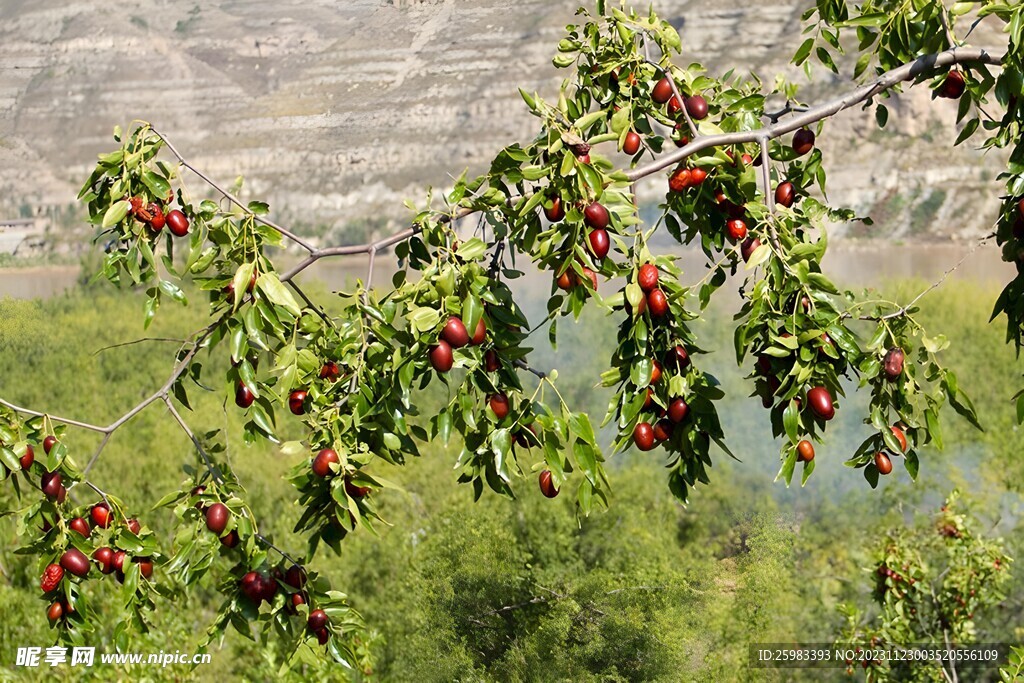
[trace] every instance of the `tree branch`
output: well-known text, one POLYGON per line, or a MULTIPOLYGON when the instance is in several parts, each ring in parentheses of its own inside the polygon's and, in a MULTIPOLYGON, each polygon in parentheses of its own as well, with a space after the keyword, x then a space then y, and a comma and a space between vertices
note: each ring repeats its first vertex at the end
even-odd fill
POLYGON ((195 355, 201 347, 203 342, 222 321, 224 316, 201 330, 192 347, 175 366, 170 376, 160 388, 108 425, 102 426, 60 416, 34 411, 0 399, 0 404, 22 414, 39 417, 46 417, 55 422, 96 432, 105 435, 100 445, 83 470, 83 476, 90 471, 114 432, 154 402, 166 398, 172 386, 186 369, 195 355))
POLYGON ((335 327, 334 322, 329 318, 324 310, 314 302, 310 298, 294 280, 290 280, 286 282, 322 320, 332 327, 335 327))
MULTIPOLYGON (((699 134, 696 126, 689 114, 685 105, 685 101, 678 88, 674 78, 671 73, 674 66, 669 60, 668 67, 659 67, 664 69, 665 75, 669 81, 671 89, 678 102, 693 139, 697 138, 699 134)), ((669 57, 663 53, 663 58, 669 57)))
POLYGON ((219 470, 213 465, 212 461, 200 442, 191 429, 174 406, 172 401, 168 396, 164 396, 163 400, 169 411, 172 416, 191 441, 203 460, 208 472, 214 479, 218 483, 223 484, 224 480, 219 470))
POLYGON ((47 417, 53 421, 63 424, 101 433, 107 433, 109 428, 54 415, 39 412, 18 406, 3 399, 0 399, 0 404, 19 413, 36 417, 47 417))
POLYGON ((774 112, 764 112, 763 116, 769 119, 773 123, 777 122, 782 116, 796 112, 804 112, 808 111, 809 107, 805 105, 799 105, 795 104, 791 101, 787 101, 784 107, 774 112))
POLYGON ((956 38, 949 23, 945 7, 943 6, 940 12, 940 17, 944 30, 946 36, 951 48, 955 48, 958 47, 959 43, 956 38))
MULTIPOLYGON (((280 277, 283 282, 288 281, 320 259, 332 256, 368 254, 372 251, 381 250, 398 243, 409 239, 420 231, 418 227, 410 227, 373 242, 356 245, 328 247, 314 250, 304 259, 280 277)), ((451 216, 444 216, 440 219, 440 223, 449 223, 460 218, 476 213, 477 209, 461 208, 451 216)))
POLYGON ((871 82, 860 87, 841 97, 811 108, 797 116, 780 121, 761 129, 703 136, 690 142, 680 149, 665 155, 646 165, 627 172, 626 177, 630 180, 636 180, 651 175, 680 162, 698 152, 708 148, 754 142, 763 139, 773 139, 839 113, 899 84, 941 67, 964 62, 979 62, 989 64, 1000 64, 1005 56, 983 48, 955 48, 940 53, 925 55, 881 75, 871 82))
POLYGON ((180 164, 191 171, 216 190, 224 197, 241 209, 255 220, 260 223, 276 230, 289 239, 298 244, 312 254, 317 249, 310 243, 293 232, 270 220, 257 215, 250 210, 247 205, 195 167, 181 155, 171 142, 160 132, 150 125, 152 132, 159 137, 167 148, 178 160, 180 164))
POLYGON ((973 244, 970 250, 954 265, 945 271, 941 277, 922 291, 908 304, 891 313, 881 316, 860 316, 859 320, 880 321, 887 320, 903 316, 920 301, 923 297, 943 284, 950 275, 954 272, 970 257, 976 252, 978 248, 990 239, 994 237, 996 233, 993 233, 984 237, 973 244))
POLYGON ((768 145, 768 139, 764 137, 759 139, 760 148, 761 166, 764 198, 764 202, 769 210, 770 214, 774 215, 775 211, 775 202, 771 192, 770 177, 770 161, 768 145))
MULTIPOLYGON (((208 471, 215 481, 221 484, 225 481, 219 469, 215 466, 199 440, 174 406, 170 398, 166 395, 163 399, 170 413, 181 428, 189 438, 200 455, 208 471)), ((253 536, 268 548, 273 550, 296 566, 303 567, 302 563, 298 562, 283 550, 274 544, 262 534, 257 532, 253 536)))
POLYGON ((181 344, 187 343, 187 340, 174 338, 150 337, 146 337, 131 341, 110 345, 99 349, 91 355, 96 356, 106 351, 127 346, 148 342, 171 342, 181 344))
POLYGON ((537 377, 542 380, 547 378, 548 374, 538 370, 534 369, 521 359, 517 359, 512 363, 517 367, 523 369, 533 374, 537 377))

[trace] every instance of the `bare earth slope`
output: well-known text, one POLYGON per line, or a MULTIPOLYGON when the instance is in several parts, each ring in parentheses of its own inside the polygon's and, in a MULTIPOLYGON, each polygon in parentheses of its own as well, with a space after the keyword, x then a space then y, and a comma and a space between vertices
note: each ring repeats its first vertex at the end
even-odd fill
MULTIPOLYGON (((276 215, 314 233, 377 227, 382 219, 403 220, 405 197, 420 201, 427 185, 443 186, 466 167, 478 173, 501 144, 530 138, 536 126, 517 95, 517 85, 553 97, 561 77, 549 62, 564 25, 572 21, 577 0, 475 0, 216 1, 136 0, 113 4, 102 0, 7 0, 0 4, 0 219, 36 212, 66 213, 97 152, 109 147, 112 125, 145 118, 172 137, 183 154, 226 183, 244 174, 249 194, 269 199, 276 215)), ((999 157, 984 159, 969 148, 952 152, 954 108, 919 89, 891 104, 890 128, 874 132, 870 112, 847 112, 822 140, 829 159, 831 198, 875 214, 878 234, 899 238, 917 235, 961 237, 983 233, 992 221, 999 157)), ((657 10, 681 29, 689 58, 702 59, 713 71, 752 70, 770 81, 799 43, 799 14, 805 5, 746 0, 658 0, 657 10)), ((824 98, 844 87, 819 71, 820 82, 806 93, 824 98)), ((665 187, 654 179, 644 192, 653 200, 665 187)))

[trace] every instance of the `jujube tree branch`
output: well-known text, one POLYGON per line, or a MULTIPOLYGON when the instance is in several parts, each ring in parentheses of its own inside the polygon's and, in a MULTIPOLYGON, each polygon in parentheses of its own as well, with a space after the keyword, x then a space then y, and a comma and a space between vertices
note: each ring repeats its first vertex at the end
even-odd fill
MULTIPOLYGON (((106 508, 127 519, 120 502, 84 479, 114 432, 152 403, 163 402, 200 457, 203 470, 157 506, 173 508, 181 523, 174 555, 164 562, 152 533, 137 523, 114 541, 146 553, 117 576, 130 583, 143 577, 131 603, 137 622, 151 601, 152 557, 187 585, 200 579, 221 553, 235 562, 219 586, 225 598, 208 638, 268 607, 297 644, 314 638, 342 662, 357 662, 355 639, 363 624, 341 596, 260 533, 230 466, 219 461, 221 435, 195 433, 175 404, 190 408, 185 376, 200 384, 199 349, 226 345, 232 364, 224 376, 245 416, 245 441, 265 440, 302 459, 288 473, 303 512, 294 530, 307 538, 310 559, 322 543, 339 552, 346 535, 380 522, 376 493, 390 485, 378 470, 419 454, 419 444, 457 437, 459 482, 512 497, 514 477, 535 471, 542 495, 553 498, 571 481, 579 515, 607 505, 609 488, 597 426, 565 403, 551 374, 531 367, 524 344, 534 330, 505 280, 505 253, 528 259, 553 278, 545 323, 554 339, 559 319, 598 304, 619 319, 617 342, 600 383, 614 391, 607 416, 614 450, 664 448, 671 492, 684 502, 697 483, 708 483, 712 446, 731 456, 715 405, 725 394, 701 366, 699 341, 690 324, 722 285, 743 266, 742 307, 736 318, 737 363, 757 357, 748 379, 768 412, 773 435, 782 438, 779 476, 789 484, 800 461, 806 483, 844 389, 841 376, 853 377, 871 392, 865 440, 846 460, 874 486, 900 455, 910 476, 917 477, 919 448, 936 440, 939 411, 946 402, 975 425, 978 417, 952 372, 939 363, 945 341, 927 336, 914 316, 917 301, 944 281, 950 271, 906 305, 880 300, 846 301, 822 270, 827 223, 857 218, 814 197, 826 182, 822 156, 810 127, 907 82, 936 78, 938 96, 961 100, 960 115, 980 111, 992 79, 970 75, 992 64, 1020 72, 1014 36, 1009 51, 960 47, 941 51, 934 35, 956 36, 945 9, 919 22, 930 50, 911 49, 874 14, 858 24, 881 45, 876 77, 838 98, 810 107, 793 103, 795 88, 785 87, 786 107, 767 113, 761 81, 721 80, 671 64, 682 40, 667 21, 606 7, 598 0, 596 16, 582 10, 583 26, 569 26, 554 64, 575 70, 552 103, 521 90, 524 102, 541 123, 535 139, 503 148, 484 175, 457 178, 437 210, 431 197, 406 229, 362 244, 322 247, 265 217, 270 209, 261 202, 244 203, 189 162, 164 135, 145 123, 114 135, 122 147, 102 158, 79 195, 108 247, 101 272, 110 282, 144 287, 147 326, 164 299, 187 303, 183 280, 208 296, 213 322, 180 349, 172 373, 162 387, 106 427, 40 413, 0 400, 4 465, 30 472, 29 443, 47 437, 41 485, 46 504, 25 518, 59 524, 69 511, 60 477, 95 489, 106 508), (708 274, 685 287, 674 255, 652 253, 633 197, 636 182, 672 168, 659 223, 680 243, 699 244, 708 256, 708 274), (366 279, 332 317, 293 280, 322 258, 367 254, 366 279), (56 423, 101 433, 103 440, 83 472, 76 471, 56 423), (430 419, 413 420, 419 390, 442 383, 450 400, 430 419), (377 257, 391 247, 401 266, 389 291, 372 288, 377 257), (267 253, 286 239, 306 251, 301 260, 281 272, 267 253), (184 186, 184 172, 193 173, 221 198, 194 202, 184 186), (680 149, 666 153, 654 122, 693 136, 680 149), (302 440, 284 441, 278 434, 282 410, 302 424, 302 440), (479 214, 481 230, 464 239, 454 229, 459 218, 479 214), (614 143, 633 158, 622 170, 600 151, 614 143), (267 560, 268 548, 295 565, 286 569, 267 560), (523 372, 540 380, 532 395, 523 389, 523 372), (626 282, 619 291, 601 293, 602 280, 626 282), (177 160, 175 168, 156 160, 164 148, 177 160), (651 62, 652 42, 662 51, 659 63, 651 62), (772 192, 773 172, 787 187, 772 192), (777 139, 797 130, 791 145, 777 139)), ((1008 191, 996 235, 1008 261, 1024 249, 1024 177, 1007 173, 1008 191)), ((1009 125, 1020 103, 1006 101, 1006 119, 985 145, 1021 147, 1019 128, 1009 125)), ((1013 329, 1024 321, 1016 279, 997 304, 1013 329)), ((818 22, 835 45, 848 17, 817 6, 818 22)), ((72 552, 58 533, 41 543, 41 560, 72 552)), ((794 63, 806 63, 820 30, 796 52, 794 63)), ((837 70, 827 48, 813 51, 824 67, 837 70)), ((978 131, 977 115, 964 125, 961 141, 978 131)), ((1017 10, 993 8, 1008 23, 1017 10)), ((77 580, 67 587, 72 601, 81 594, 77 580)), ((893 7, 892 18, 919 8, 893 7)), ((854 75, 873 63, 868 52, 854 75)))

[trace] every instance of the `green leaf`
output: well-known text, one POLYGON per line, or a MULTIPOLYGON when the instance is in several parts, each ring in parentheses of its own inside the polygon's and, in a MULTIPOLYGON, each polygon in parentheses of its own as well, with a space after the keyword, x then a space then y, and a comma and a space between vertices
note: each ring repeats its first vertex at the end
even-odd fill
POLYGON ((253 403, 251 416, 253 421, 259 429, 269 436, 274 436, 274 426, 271 419, 259 403, 253 403))
POLYGON ((874 53, 867 51, 857 60, 854 71, 854 79, 859 78, 861 74, 865 71, 874 53))
POLYGON ((785 430, 788 437, 793 444, 797 443, 799 435, 798 430, 799 412, 797 408, 795 400, 791 400, 783 411, 783 421, 785 430))
POLYGON ((818 47, 816 51, 816 56, 820 62, 834 73, 838 73, 838 69, 829 52, 823 47, 818 47))
POLYGON ((791 482, 792 476, 797 459, 797 452, 795 448, 790 447, 784 460, 781 468, 775 479, 776 482, 781 478, 785 480, 788 487, 791 482))
POLYGON ((750 270, 756 267, 768 259, 771 253, 770 245, 762 244, 753 252, 745 266, 745 270, 750 270))
POLYGON ((814 45, 814 37, 805 40, 798 49, 792 60, 792 64, 799 66, 807 59, 814 45))
POLYGON ((531 111, 537 112, 537 106, 535 101, 533 97, 529 95, 526 91, 519 87, 519 92, 522 98, 531 111))
POLYGON ((175 301, 183 305, 187 305, 188 303, 186 296, 180 287, 176 284, 168 280, 161 280, 159 284, 160 290, 165 294, 171 297, 175 301))
POLYGON ((170 191, 170 185, 166 179, 155 173, 147 169, 141 176, 142 181, 157 199, 161 201, 166 198, 170 191))
POLYGON ((564 177, 569 175, 574 168, 575 158, 571 153, 565 153, 560 166, 559 175, 564 177))
POLYGON ((159 306, 159 294, 154 290, 150 290, 155 293, 147 299, 144 304, 144 329, 148 329, 152 321, 159 306))
POLYGON ((486 244, 478 238, 474 237, 461 243, 457 251, 458 255, 465 260, 469 261, 478 259, 486 253, 486 244))
POLYGON ((437 428, 437 433, 441 440, 446 445, 448 445, 452 427, 452 418, 450 412, 446 410, 440 413, 436 416, 437 428))
POLYGON ((433 330, 438 324, 441 318, 441 314, 438 310, 428 307, 417 307, 410 312, 407 318, 409 325, 419 333, 424 333, 433 330))
POLYGON ((970 138, 976 131, 980 123, 979 118, 975 117, 968 121, 955 141, 954 146, 960 145, 963 142, 970 138))
POLYGON ((873 489, 877 488, 879 477, 879 472, 873 463, 864 467, 863 475, 873 489))
POLYGON ((651 359, 645 357, 633 363, 630 368, 630 381, 636 386, 642 388, 646 387, 649 383, 651 378, 653 367, 651 359))
POLYGON ((590 164, 580 164, 579 169, 580 175, 586 184, 595 194, 595 198, 600 198, 603 192, 603 185, 601 176, 597 170, 590 164))
POLYGON ((126 199, 115 203, 108 208, 104 215, 101 228, 105 229, 113 226, 121 222, 127 215, 132 204, 126 199))
POLYGON ((504 481, 509 482, 511 479, 511 474, 509 468, 508 456, 511 450, 511 437, 508 429, 502 428, 494 431, 490 439, 492 451, 495 457, 495 467, 498 474, 504 481))
POLYGON ((631 110, 627 107, 623 107, 613 114, 611 122, 611 128, 614 133, 619 134, 630 126, 631 118, 631 110))
POLYGON ((16 472, 21 469, 21 466, 19 458, 13 451, 6 447, 0 447, 0 459, 9 471, 16 472))
POLYGON ((590 483, 596 486, 597 482, 597 453, 594 448, 588 443, 580 441, 574 441, 572 448, 573 454, 578 465, 590 483))
POLYGON ((911 478, 916 481, 919 470, 919 462, 918 457, 915 451, 911 451, 906 454, 904 465, 911 478))
POLYGON ((866 26, 877 27, 882 25, 882 23, 888 19, 890 14, 882 12, 873 12, 862 14, 853 18, 836 24, 837 27, 847 27, 866 26))
POLYGON ((942 449, 943 447, 943 442, 938 418, 934 410, 930 408, 925 411, 926 425, 928 429, 929 435, 935 443, 937 448, 942 449))
POLYGON ((247 262, 240 265, 233 276, 232 283, 234 291, 233 298, 233 308, 237 309, 247 291, 255 268, 255 264, 251 262, 247 262))
POLYGON ((553 59, 553 63, 556 68, 566 68, 574 63, 575 57, 570 54, 558 54, 553 59))
POLYGON ((465 297, 462 306, 462 319, 467 331, 472 335, 475 330, 483 312, 483 307, 479 299, 471 293, 465 297))
POLYGON ((810 476, 813 472, 815 468, 815 460, 810 460, 812 461, 806 463, 803 470, 801 480, 801 486, 805 486, 810 476))
POLYGON ((963 391, 957 391, 955 394, 950 392, 948 399, 956 412, 970 422, 974 427, 980 431, 985 431, 977 417, 976 411, 970 398, 963 391))
MULTIPOLYGON (((301 309, 291 293, 287 288, 280 280, 276 272, 270 272, 261 274, 257 281, 257 288, 264 293, 269 301, 286 309, 296 317, 301 316, 301 309)), ((236 275, 236 297, 238 292, 237 273, 236 275)))
POLYGON ((598 110, 587 114, 577 120, 574 125, 582 134, 595 123, 605 118, 607 114, 602 108, 598 110))

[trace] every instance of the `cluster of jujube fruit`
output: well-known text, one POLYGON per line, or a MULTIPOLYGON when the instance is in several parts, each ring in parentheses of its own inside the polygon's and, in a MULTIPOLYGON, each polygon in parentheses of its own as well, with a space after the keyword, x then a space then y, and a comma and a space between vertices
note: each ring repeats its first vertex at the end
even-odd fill
MULTIPOLYGON (((584 225, 590 230, 586 235, 585 247, 598 269, 609 252, 611 244, 608 230, 610 225, 610 215, 606 207, 597 200, 583 206, 584 225)), ((598 274, 588 264, 577 262, 579 273, 572 267, 572 261, 569 261, 561 272, 556 275, 555 283, 559 289, 569 292, 580 286, 586 287, 588 284, 590 290, 596 292, 598 288, 598 274)), ((560 195, 554 196, 544 208, 545 217, 552 223, 558 223, 566 218, 560 195)))
POLYGON ((282 591, 284 595, 284 611, 291 616, 298 615, 300 606, 309 611, 306 622, 308 632, 317 639, 319 644, 324 645, 328 642, 330 635, 328 614, 322 609, 309 609, 310 594, 305 590, 307 579, 306 571, 296 564, 284 569, 283 563, 273 567, 268 571, 247 570, 238 581, 238 590, 258 609, 263 602, 273 607, 276 596, 282 591))
MULTIPOLYGON (((197 511, 207 530, 217 538, 225 550, 235 549, 242 557, 234 572, 237 578, 227 586, 241 595, 257 611, 264 602, 275 610, 277 595, 284 595, 281 609, 290 617, 298 617, 300 608, 307 611, 315 593, 307 587, 308 571, 298 564, 286 564, 285 559, 272 566, 265 560, 260 560, 260 566, 251 569, 246 549, 240 545, 245 540, 239 533, 240 526, 234 513, 220 498, 223 494, 222 489, 211 490, 205 483, 193 487, 182 501, 183 505, 189 505, 197 511)), ((328 643, 330 632, 326 613, 320 608, 308 612, 308 633, 322 645, 328 643)), ((339 462, 337 454, 329 449, 322 449, 313 461, 312 469, 321 478, 335 475, 331 465, 339 462)), ((345 487, 349 495, 361 498, 370 492, 369 488, 353 485, 346 476, 345 487)), ((252 529, 248 523, 245 529, 252 529)))
POLYGON ((145 225, 155 234, 159 233, 165 226, 175 237, 182 237, 188 234, 190 223, 186 215, 180 209, 173 209, 165 214, 165 208, 173 199, 173 195, 169 194, 163 203, 156 201, 146 202, 142 196, 133 196, 127 199, 130 203, 129 214, 145 225))
MULTIPOLYGON (((55 561, 47 565, 43 571, 40 586, 46 600, 51 602, 46 613, 52 623, 70 617, 75 611, 74 603, 69 597, 69 589, 59 590, 65 578, 86 579, 94 566, 102 575, 113 574, 119 583, 125 583, 127 569, 133 565, 137 566, 139 575, 146 580, 153 578, 154 560, 150 554, 133 555, 129 548, 139 548, 153 533, 143 529, 138 519, 122 517, 118 524, 115 519, 117 515, 104 500, 88 507, 86 515, 63 509, 67 491, 61 473, 44 471, 40 478, 40 489, 46 498, 56 504, 56 516, 51 520, 44 515, 41 530, 44 535, 54 532, 57 525, 62 526, 61 535, 66 534, 66 542, 55 561)), ((29 444, 21 460, 27 477, 34 458, 33 448, 29 444)), ((59 443, 55 436, 47 435, 43 441, 44 451, 48 456, 59 443)))
MULTIPOLYGON (((689 406, 683 396, 666 396, 669 392, 662 387, 668 386, 668 378, 662 381, 663 372, 686 373, 691 364, 688 352, 682 344, 678 344, 668 350, 661 360, 651 359, 651 374, 646 387, 642 413, 632 432, 633 443, 641 451, 650 451, 658 444, 669 440, 678 424, 684 423, 689 413, 689 406), (662 401, 667 407, 655 406, 658 400, 662 401)), ((637 316, 648 311, 653 324, 667 316, 669 312, 668 298, 659 286, 659 270, 653 263, 644 263, 637 272, 636 281, 643 294, 636 308, 637 316)))

